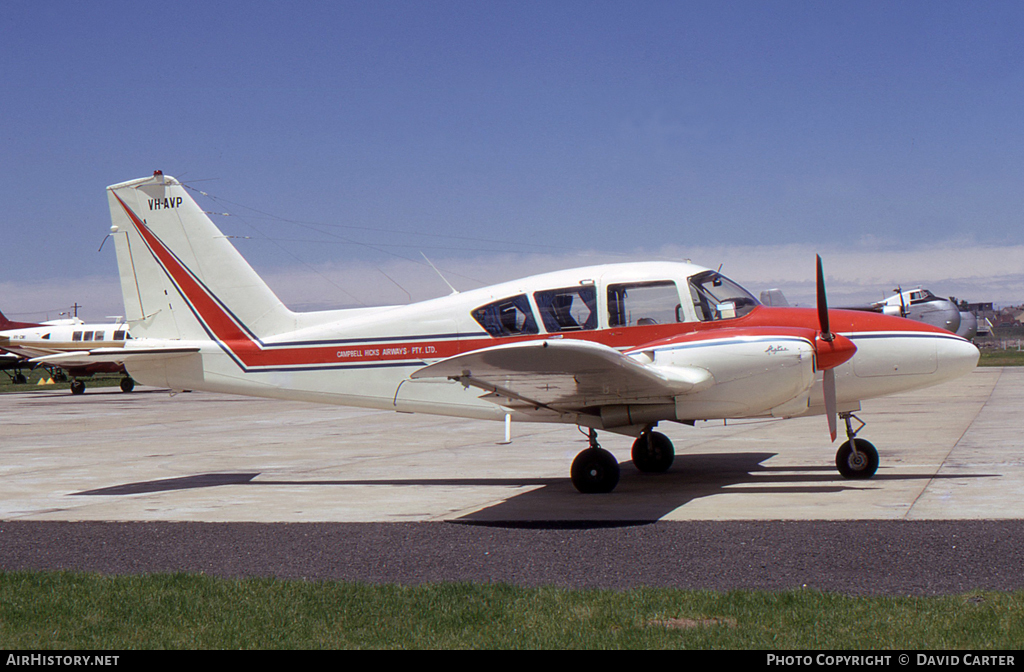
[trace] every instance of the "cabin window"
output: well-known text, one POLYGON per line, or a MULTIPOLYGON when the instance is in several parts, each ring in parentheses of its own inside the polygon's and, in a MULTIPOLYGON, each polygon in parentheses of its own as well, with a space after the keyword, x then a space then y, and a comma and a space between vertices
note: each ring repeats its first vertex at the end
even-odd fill
POLYGON ((539 332, 535 318, 526 295, 522 294, 485 305, 472 311, 472 316, 491 336, 498 337, 509 336, 521 334, 535 334, 539 332))
POLYGON ((87 331, 83 333, 82 341, 91 341, 93 338, 93 332, 91 331, 87 331))
POLYGON ((742 287, 725 277, 714 271, 707 271, 690 277, 690 292, 696 314, 700 321, 713 321, 743 317, 760 303, 742 287))
POLYGON ((674 281, 656 281, 652 282, 609 285, 607 290, 609 327, 641 326, 673 323, 683 321, 678 290, 674 281))
POLYGON ((81 341, 83 337, 83 332, 81 331, 74 331, 72 335, 72 340, 75 341, 81 341))
POLYGON ((115 330, 113 334, 113 340, 125 340, 125 330, 115 330))
POLYGON ((550 333, 566 331, 591 330, 597 328, 597 294, 593 284, 574 287, 536 292, 534 297, 546 330, 550 333))
POLYGON ((99 341, 101 341, 105 339, 105 332, 103 331, 99 331, 95 332, 94 340, 99 341))

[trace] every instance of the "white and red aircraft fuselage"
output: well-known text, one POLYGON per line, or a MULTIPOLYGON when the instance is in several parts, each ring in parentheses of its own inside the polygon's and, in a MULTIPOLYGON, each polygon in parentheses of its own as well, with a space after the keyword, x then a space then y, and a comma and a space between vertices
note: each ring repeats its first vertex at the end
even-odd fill
MULTIPOLYGON (((89 324, 76 317, 55 320, 42 323, 16 323, 8 321, 0 313, 0 350, 12 353, 20 358, 22 363, 30 367, 40 364, 60 368, 73 379, 70 387, 72 394, 82 394, 85 390, 85 383, 80 379, 99 373, 118 373, 125 374, 120 384, 122 391, 130 392, 135 384, 118 361, 98 361, 88 356, 88 351, 96 347, 121 348, 125 340, 131 338, 126 324, 122 322, 89 324)), ((25 382, 22 374, 19 382, 25 382)))
POLYGON ((572 466, 573 484, 583 492, 608 492, 619 482, 617 460, 596 444, 597 429, 638 437, 633 447, 633 463, 643 471, 667 471, 674 456, 671 441, 653 429, 659 422, 828 414, 834 439, 836 414, 845 420, 849 438, 837 454, 837 467, 846 477, 871 477, 878 465, 877 451, 850 428, 861 400, 933 385, 971 371, 979 356, 974 345, 944 330, 893 316, 826 309, 819 262, 819 309, 762 307, 746 290, 715 271, 687 263, 656 262, 601 265, 543 274, 409 305, 301 313, 286 308, 175 179, 157 172, 154 176, 114 185, 107 189, 126 312, 134 338, 115 354, 98 347, 89 353, 94 358, 118 357, 136 380, 151 385, 484 419, 569 423, 588 428, 592 446, 578 455, 572 466))

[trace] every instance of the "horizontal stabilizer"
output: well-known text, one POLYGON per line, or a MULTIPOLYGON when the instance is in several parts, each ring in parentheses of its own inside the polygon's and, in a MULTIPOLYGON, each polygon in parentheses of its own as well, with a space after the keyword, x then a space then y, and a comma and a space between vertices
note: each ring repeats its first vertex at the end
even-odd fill
POLYGON ((525 403, 567 410, 609 404, 666 402, 678 395, 708 387, 714 382, 709 371, 698 367, 655 367, 643 364, 607 346, 580 340, 544 340, 501 345, 455 356, 420 369, 412 374, 413 379, 444 377, 491 392, 495 401, 502 397, 525 403))

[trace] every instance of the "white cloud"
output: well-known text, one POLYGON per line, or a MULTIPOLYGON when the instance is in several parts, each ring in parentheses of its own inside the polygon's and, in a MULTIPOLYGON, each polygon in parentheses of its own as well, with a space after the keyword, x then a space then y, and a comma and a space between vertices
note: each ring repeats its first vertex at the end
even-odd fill
MULTIPOLYGON (((849 305, 877 300, 891 294, 896 285, 907 287, 922 285, 941 296, 954 296, 971 301, 992 301, 1003 304, 1024 303, 1024 246, 1000 247, 951 245, 913 250, 856 249, 818 250, 807 244, 769 246, 740 246, 700 247, 664 246, 655 253, 639 251, 617 254, 596 252, 567 255, 498 255, 457 259, 434 259, 434 263, 456 288, 464 290, 532 274, 584 265, 646 260, 686 260, 715 269, 721 263, 723 272, 756 294, 767 288, 781 288, 792 303, 813 304, 815 291, 815 252, 822 254, 831 305, 849 305)), ((310 309, 355 302, 346 293, 366 304, 401 303, 443 295, 451 291, 427 264, 400 260, 377 266, 364 263, 336 264, 312 270, 278 270, 266 277, 284 301, 296 308, 310 309)))
MULTIPOLYGON (((808 244, 765 246, 726 245, 711 247, 664 246, 654 252, 639 250, 619 253, 585 252, 563 255, 541 254, 505 254, 431 260, 457 289, 465 290, 546 271, 593 264, 646 260, 686 260, 715 269, 721 263, 723 272, 757 295, 762 289, 781 288, 791 302, 810 306, 814 301, 814 254, 822 254, 831 306, 868 302, 888 295, 898 284, 908 288, 920 284, 941 296, 954 296, 971 301, 992 301, 1002 305, 1024 303, 1024 246, 997 247, 972 244, 951 243, 908 250, 884 249, 867 244, 854 249, 816 249, 808 244)), ((357 305, 400 304, 440 296, 451 292, 444 282, 425 262, 395 259, 379 265, 361 261, 268 269, 261 271, 268 283, 286 304, 298 311, 357 305)), ((68 282, 20 283, 14 280, 0 283, 0 310, 13 319, 53 319, 76 302, 84 307, 80 313, 87 319, 98 320, 123 313, 119 283, 115 276, 91 276, 68 282)))

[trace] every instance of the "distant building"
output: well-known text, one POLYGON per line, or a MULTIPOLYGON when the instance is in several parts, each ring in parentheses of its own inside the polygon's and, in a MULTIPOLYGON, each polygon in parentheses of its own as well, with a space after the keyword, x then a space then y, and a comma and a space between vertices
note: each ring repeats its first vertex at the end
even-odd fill
POLYGON ((987 318, 992 319, 996 314, 993 303, 991 302, 982 302, 978 303, 967 303, 967 310, 979 318, 987 318))
POLYGON ((1013 306, 1002 309, 998 312, 990 319, 994 327, 1015 327, 1024 325, 1024 306, 1013 306))

